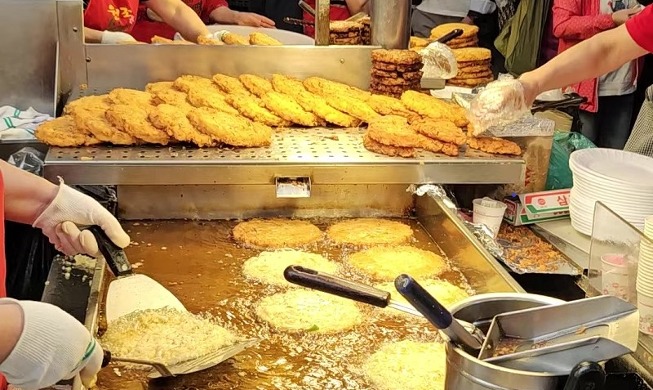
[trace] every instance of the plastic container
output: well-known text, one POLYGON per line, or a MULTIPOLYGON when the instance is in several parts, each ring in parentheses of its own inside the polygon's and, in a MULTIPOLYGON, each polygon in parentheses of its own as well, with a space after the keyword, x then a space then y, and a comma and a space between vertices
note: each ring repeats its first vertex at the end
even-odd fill
POLYGON ((497 237, 507 206, 505 203, 491 199, 492 198, 473 199, 473 223, 486 225, 492 232, 495 238, 497 237))
POLYGON ((609 295, 618 297, 628 302, 630 299, 631 294, 630 292, 631 288, 629 266, 628 258, 623 254, 606 254, 601 256, 602 270, 602 295, 609 295))
POLYGON ((653 335, 653 294, 646 294, 638 291, 638 307, 640 315, 640 321, 639 328, 641 332, 649 335, 653 335))

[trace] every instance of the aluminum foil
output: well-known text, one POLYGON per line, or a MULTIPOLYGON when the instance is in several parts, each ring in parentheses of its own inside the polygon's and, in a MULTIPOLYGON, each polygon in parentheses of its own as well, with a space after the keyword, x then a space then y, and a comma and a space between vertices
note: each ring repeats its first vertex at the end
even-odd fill
POLYGON ((418 186, 412 184, 407 190, 407 191, 419 196, 427 195, 435 199, 441 200, 445 206, 451 210, 454 215, 467 227, 488 251, 496 258, 503 259, 504 251, 503 247, 495 240, 491 231, 488 227, 482 224, 475 224, 465 220, 460 217, 458 212, 458 208, 454 201, 448 196, 446 190, 440 185, 427 184, 418 186))

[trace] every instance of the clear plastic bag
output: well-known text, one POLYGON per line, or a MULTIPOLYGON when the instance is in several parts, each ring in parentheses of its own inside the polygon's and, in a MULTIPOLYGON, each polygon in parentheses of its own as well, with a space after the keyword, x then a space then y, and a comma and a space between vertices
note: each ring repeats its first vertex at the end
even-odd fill
MULTIPOLYGON (((471 102, 468 115, 471 127, 471 134, 474 136, 508 136, 505 134, 498 134, 501 130, 509 125, 519 121, 526 121, 524 126, 520 126, 525 131, 534 124, 529 120, 533 118, 529 108, 525 103, 523 86, 519 81, 511 78, 507 78, 500 80, 489 83, 471 102)), ((522 136, 535 135, 531 133, 519 134, 514 134, 515 132, 519 133, 518 129, 512 129, 511 136, 522 136)))
POLYGON ((444 79, 450 79, 456 76, 458 71, 457 62, 452 51, 447 45, 437 42, 433 42, 418 52, 422 55, 423 65, 423 78, 444 79))
POLYGON ((42 176, 44 164, 45 154, 38 150, 32 147, 25 147, 9 156, 8 163, 21 169, 39 176, 42 176))

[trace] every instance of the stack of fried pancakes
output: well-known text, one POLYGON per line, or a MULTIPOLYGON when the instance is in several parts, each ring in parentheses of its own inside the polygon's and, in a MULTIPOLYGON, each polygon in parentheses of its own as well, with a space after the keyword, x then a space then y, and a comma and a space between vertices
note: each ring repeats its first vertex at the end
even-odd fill
POLYGON ((448 84, 456 86, 472 88, 489 83, 493 80, 493 73, 491 69, 491 54, 490 50, 483 48, 463 48, 453 50, 458 66, 458 72, 456 76, 448 81, 448 84))
POLYGON ((408 50, 391 50, 379 49, 372 52, 372 64, 370 90, 371 92, 399 98, 405 91, 412 90, 420 90, 423 63, 420 55, 414 51, 408 50))

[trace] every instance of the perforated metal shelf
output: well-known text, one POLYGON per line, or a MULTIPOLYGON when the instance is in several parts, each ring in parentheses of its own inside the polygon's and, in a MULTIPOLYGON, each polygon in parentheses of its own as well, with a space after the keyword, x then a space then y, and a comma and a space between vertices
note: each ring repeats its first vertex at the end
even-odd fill
POLYGON ((225 182, 225 169, 231 173, 242 170, 241 177, 231 177, 229 184, 265 184, 273 182, 275 177, 290 174, 297 176, 311 176, 315 184, 317 171, 328 170, 330 179, 323 176, 324 180, 367 182, 373 177, 374 183, 399 182, 413 183, 428 181, 436 181, 440 183, 506 183, 519 181, 524 163, 520 158, 498 157, 475 151, 468 151, 457 158, 422 151, 413 159, 383 156, 367 151, 362 144, 363 129, 339 129, 317 128, 313 129, 289 129, 275 133, 271 147, 236 149, 206 148, 202 149, 179 145, 163 147, 150 146, 134 147, 114 147, 110 146, 75 148, 51 148, 46 158, 46 176, 62 176, 79 184, 210 184, 225 182), (385 166, 389 169, 383 175, 370 171, 371 167, 385 166), (181 176, 170 177, 170 173, 181 176))

